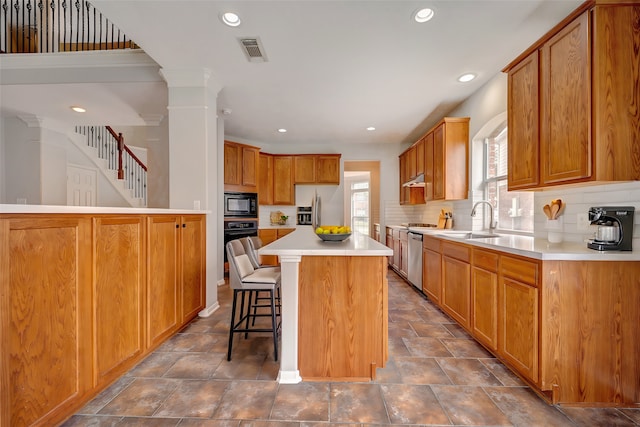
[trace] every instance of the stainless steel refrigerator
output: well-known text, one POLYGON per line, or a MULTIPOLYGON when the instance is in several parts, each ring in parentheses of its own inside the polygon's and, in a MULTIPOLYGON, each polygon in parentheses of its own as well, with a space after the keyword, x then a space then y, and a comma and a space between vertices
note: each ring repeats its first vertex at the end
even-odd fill
POLYGON ((319 195, 318 195, 316 191, 312 200, 312 226, 314 229, 322 225, 321 220, 321 199, 319 195))

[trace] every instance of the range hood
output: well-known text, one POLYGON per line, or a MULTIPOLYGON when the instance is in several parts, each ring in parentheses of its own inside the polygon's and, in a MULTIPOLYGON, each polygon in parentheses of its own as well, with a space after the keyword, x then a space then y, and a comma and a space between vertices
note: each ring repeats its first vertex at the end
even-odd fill
POLYGON ((403 187, 425 187, 424 175, 425 174, 421 173, 411 180, 402 184, 403 187))

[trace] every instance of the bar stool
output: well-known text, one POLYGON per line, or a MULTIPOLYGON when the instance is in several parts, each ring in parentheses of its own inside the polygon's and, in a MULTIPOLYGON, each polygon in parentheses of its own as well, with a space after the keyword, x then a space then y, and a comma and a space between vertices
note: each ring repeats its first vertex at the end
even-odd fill
POLYGON ((230 286, 233 291, 232 311, 231 316, 227 360, 230 361, 234 334, 239 333, 244 333, 246 338, 250 332, 272 332, 274 342, 274 360, 278 360, 277 322, 276 295, 280 288, 280 271, 268 268, 254 269, 249 257, 240 239, 228 241, 226 248, 229 265, 229 280, 230 286), (252 300, 253 292, 268 292, 269 303, 263 306, 270 308, 269 313, 257 313, 255 308, 252 313, 252 300), (254 328, 256 317, 271 317, 271 328, 254 328), (241 297, 239 318, 236 323, 236 316, 237 302, 239 293, 241 297), (245 298, 248 294, 249 297, 245 311, 245 298))

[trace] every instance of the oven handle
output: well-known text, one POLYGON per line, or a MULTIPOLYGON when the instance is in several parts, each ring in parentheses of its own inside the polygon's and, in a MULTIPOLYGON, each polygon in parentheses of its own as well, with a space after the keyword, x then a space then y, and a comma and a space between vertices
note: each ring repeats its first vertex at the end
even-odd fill
POLYGON ((258 229, 240 229, 238 230, 226 230, 224 231, 224 235, 230 236, 245 235, 255 233, 257 233, 258 229))

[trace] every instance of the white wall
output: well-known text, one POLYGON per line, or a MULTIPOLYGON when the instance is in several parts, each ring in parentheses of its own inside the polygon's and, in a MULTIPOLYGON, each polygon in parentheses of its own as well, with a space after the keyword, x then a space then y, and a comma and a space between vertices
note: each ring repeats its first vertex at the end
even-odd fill
POLYGON ((5 197, 2 203, 15 204, 18 199, 26 199, 26 204, 41 204, 40 171, 40 128, 28 128, 22 120, 15 118, 3 118, 3 137, 2 144, 4 148, 4 156, 5 197))
POLYGON ((41 204, 46 205, 67 205, 67 151, 66 147, 71 145, 67 136, 58 132, 49 129, 41 128, 41 161, 40 165, 41 171, 41 204))

